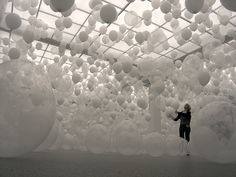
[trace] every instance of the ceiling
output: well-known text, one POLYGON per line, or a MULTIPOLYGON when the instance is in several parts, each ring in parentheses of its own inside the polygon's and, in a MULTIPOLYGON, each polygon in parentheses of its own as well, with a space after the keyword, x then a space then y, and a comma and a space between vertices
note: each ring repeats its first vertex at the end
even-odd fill
MULTIPOLYGON (((164 15, 159 9, 153 10, 152 21, 151 25, 147 26, 142 23, 139 28, 129 27, 126 33, 132 32, 147 31, 151 32, 160 27, 166 35, 166 40, 162 43, 168 42, 169 46, 168 50, 163 50, 146 54, 141 52, 138 54, 138 58, 143 58, 147 56, 150 56, 157 59, 164 57, 174 60, 183 58, 191 53, 201 50, 201 45, 191 40, 188 41, 181 45, 178 44, 173 34, 173 30, 169 22, 165 22, 164 15), (177 58, 173 58, 171 54, 174 50, 177 54, 177 58)), ((49 33, 48 39, 40 40, 43 45, 42 49, 36 51, 37 58, 33 61, 39 63, 46 59, 50 62, 53 62, 54 54, 52 54, 52 49, 58 45, 54 38, 55 24, 55 20, 61 16, 61 14, 54 12, 41 0, 40 0, 37 9, 38 9, 36 17, 43 20, 43 22, 47 23, 49 27, 48 31, 49 33)), ((153 9, 150 2, 137 0, 132 3, 127 2, 127 0, 121 0, 117 1, 111 0, 103 0, 103 4, 109 3, 115 6, 119 15, 117 20, 111 24, 104 24, 97 22, 94 30, 88 35, 95 41, 100 36, 99 29, 102 25, 107 25, 108 33, 112 30, 119 30, 120 24, 125 24, 124 19, 125 14, 129 11, 135 11, 143 22, 142 14, 144 10, 151 10, 153 9)), ((79 32, 84 31, 88 25, 88 20, 92 13, 92 11, 89 6, 89 0, 75 0, 77 8, 70 16, 73 22, 72 27, 63 31, 64 40, 69 44, 74 41, 79 32)), ((129 46, 122 40, 118 43, 114 42, 110 42, 107 44, 101 43, 101 46, 98 50, 99 53, 107 54, 111 53, 117 58, 127 55, 134 47, 139 46, 135 40, 133 44, 129 46)), ((227 26, 221 26, 217 17, 219 9, 222 8, 219 0, 213 5, 212 11, 209 16, 214 24, 218 24, 222 27, 221 30, 224 30, 236 27, 236 13, 232 13, 232 16, 230 22, 227 26)), ((20 11, 13 7, 12 3, 9 1, 6 12, 13 12, 19 14, 22 20, 22 24, 20 29, 24 29, 28 22, 30 15, 29 13, 20 11)), ((180 28, 187 28, 194 21, 194 17, 191 20, 186 18, 184 14, 185 9, 184 0, 180 0, 182 13, 180 18, 178 19, 180 28)), ((13 34, 1 23, 0 30, 0 38, 13 37, 13 34)), ((202 39, 207 39, 212 36, 212 30, 207 27, 205 34, 198 31, 194 32, 200 35, 202 39)), ((0 56, 3 55, 3 43, 0 46, 0 56)), ((82 54, 79 57, 84 58, 89 56, 82 54)), ((69 61, 65 65, 72 65, 69 61)), ((160 42, 157 47, 163 45, 160 42)), ((69 49, 65 53, 69 55, 69 49)), ((37 41, 32 44, 35 45, 37 41)), ((230 40, 226 41, 227 44, 230 40)))

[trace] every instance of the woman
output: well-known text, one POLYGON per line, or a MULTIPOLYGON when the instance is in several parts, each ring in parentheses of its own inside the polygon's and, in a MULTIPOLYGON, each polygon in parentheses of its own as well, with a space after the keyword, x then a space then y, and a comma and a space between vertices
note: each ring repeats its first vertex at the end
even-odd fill
POLYGON ((177 115, 178 114, 176 118, 173 118, 174 121, 178 121, 180 119, 179 136, 184 139, 188 141, 189 143, 190 139, 190 133, 191 129, 190 127, 191 115, 191 111, 190 113, 191 108, 189 104, 185 104, 184 109, 184 111, 180 112, 178 112, 176 110, 177 115))
MULTIPOLYGON (((175 121, 178 121, 180 119, 179 136, 184 139, 188 142, 190 141, 190 135, 191 127, 190 129, 191 115, 191 108, 189 104, 185 104, 184 109, 184 111, 180 112, 178 112, 176 110, 177 115, 178 114, 176 118, 171 118, 175 121)), ((189 149, 187 144, 187 155, 191 155, 189 153, 189 149)))

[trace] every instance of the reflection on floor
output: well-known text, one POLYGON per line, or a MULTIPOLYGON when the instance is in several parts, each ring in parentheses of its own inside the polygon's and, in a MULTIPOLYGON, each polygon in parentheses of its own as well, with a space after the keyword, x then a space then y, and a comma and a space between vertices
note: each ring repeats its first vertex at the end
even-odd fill
POLYGON ((55 152, 33 153, 21 158, 13 158, 9 159, 3 158, 0 159, 0 177, 236 177, 236 163, 232 164, 220 164, 209 162, 198 157, 190 156, 191 157, 183 156, 174 157, 166 156, 155 158, 147 156, 135 156, 107 155, 97 155, 79 152, 70 151, 68 152, 55 152))

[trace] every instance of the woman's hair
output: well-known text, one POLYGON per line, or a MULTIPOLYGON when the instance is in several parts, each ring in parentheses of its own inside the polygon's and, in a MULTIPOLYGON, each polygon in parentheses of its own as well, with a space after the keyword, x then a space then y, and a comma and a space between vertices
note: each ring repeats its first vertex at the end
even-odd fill
POLYGON ((191 108, 191 107, 187 102, 184 107, 186 110, 190 112, 191 108))

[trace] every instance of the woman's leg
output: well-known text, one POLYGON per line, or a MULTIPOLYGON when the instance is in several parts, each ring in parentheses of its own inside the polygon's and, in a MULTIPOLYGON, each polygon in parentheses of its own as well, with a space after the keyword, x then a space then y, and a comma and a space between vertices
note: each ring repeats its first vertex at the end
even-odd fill
POLYGON ((185 138, 187 141, 188 143, 190 140, 190 134, 191 128, 190 127, 186 127, 185 134, 185 138))
POLYGON ((184 125, 180 125, 179 130, 179 136, 184 139, 184 125))
POLYGON ((179 144, 180 148, 179 146, 180 149, 180 152, 181 154, 184 153, 184 140, 185 142, 184 137, 184 126, 182 125, 180 125, 179 130, 179 137, 181 137, 180 146, 179 144))

